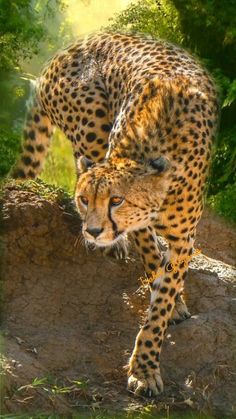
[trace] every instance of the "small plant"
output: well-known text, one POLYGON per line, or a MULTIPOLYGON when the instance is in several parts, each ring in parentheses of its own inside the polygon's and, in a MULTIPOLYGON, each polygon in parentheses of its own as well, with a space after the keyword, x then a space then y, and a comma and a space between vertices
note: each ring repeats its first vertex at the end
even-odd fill
POLYGON ((11 131, 8 129, 1 128, 0 131, 0 156, 2 157, 0 160, 0 178, 2 178, 7 175, 15 161, 20 152, 20 135, 15 132, 11 131))

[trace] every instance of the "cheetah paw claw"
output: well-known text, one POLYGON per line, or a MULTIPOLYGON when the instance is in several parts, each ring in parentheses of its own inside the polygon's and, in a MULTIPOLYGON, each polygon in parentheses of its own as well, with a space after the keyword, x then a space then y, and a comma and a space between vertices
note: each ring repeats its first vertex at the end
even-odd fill
POLYGON ((128 378, 128 390, 138 396, 142 396, 151 398, 156 396, 162 392, 163 390, 163 383, 160 375, 158 374, 157 374, 152 377, 139 379, 132 375, 128 378))

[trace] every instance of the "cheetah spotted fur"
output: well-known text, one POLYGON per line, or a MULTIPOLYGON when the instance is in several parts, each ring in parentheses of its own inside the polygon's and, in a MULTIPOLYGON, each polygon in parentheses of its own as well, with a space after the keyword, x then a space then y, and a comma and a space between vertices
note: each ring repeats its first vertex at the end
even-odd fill
POLYGON ((27 117, 24 133, 23 155, 12 172, 15 178, 34 178, 40 173, 54 127, 60 128, 72 143, 74 155, 79 172, 75 194, 75 201, 83 222, 83 233, 86 241, 104 248, 122 240, 127 233, 132 234, 147 275, 155 273, 151 288, 151 301, 146 321, 138 334, 129 364, 128 388, 138 394, 157 395, 163 388, 160 370, 160 356, 162 344, 170 318, 183 319, 189 315, 181 295, 188 268, 186 262, 192 254, 196 228, 203 209, 203 196, 210 159, 212 141, 215 135, 218 117, 218 100, 214 85, 208 74, 187 52, 166 42, 127 35, 106 33, 92 35, 57 54, 50 62, 37 81, 35 98, 27 117), (169 248, 163 253, 159 238, 164 236, 169 248))

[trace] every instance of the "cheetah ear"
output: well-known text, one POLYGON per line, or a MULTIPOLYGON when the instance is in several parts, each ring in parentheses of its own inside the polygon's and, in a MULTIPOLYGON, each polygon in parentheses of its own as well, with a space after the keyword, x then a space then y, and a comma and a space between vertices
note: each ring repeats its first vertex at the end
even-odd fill
POLYGON ((81 156, 77 161, 77 174, 79 175, 83 173, 87 172, 90 167, 94 166, 94 162, 86 157, 85 156, 81 156))
POLYGON ((160 174, 166 172, 170 167, 171 166, 169 160, 163 156, 160 156, 160 157, 153 159, 149 160, 149 167, 150 165, 152 169, 154 169, 156 174, 160 174))

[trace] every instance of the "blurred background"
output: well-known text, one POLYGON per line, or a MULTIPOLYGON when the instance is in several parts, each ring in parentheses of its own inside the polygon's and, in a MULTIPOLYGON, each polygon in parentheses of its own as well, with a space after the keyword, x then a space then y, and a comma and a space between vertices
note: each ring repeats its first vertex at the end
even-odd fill
MULTIPOLYGON (((134 1, 122 0, 0 0, 0 177, 4 179, 19 153, 27 101, 30 91, 30 80, 35 80, 43 65, 55 52, 71 43, 78 37, 90 32, 106 28, 121 31, 130 31, 136 33, 147 33, 155 37, 160 37, 183 47, 196 55, 213 76, 219 88, 222 109, 220 130, 215 144, 214 157, 208 188, 207 204, 216 212, 236 224, 236 0, 139 0, 134 1)), ((60 132, 56 130, 41 178, 47 182, 63 188, 73 195, 75 179, 74 163, 70 144, 60 132)))

